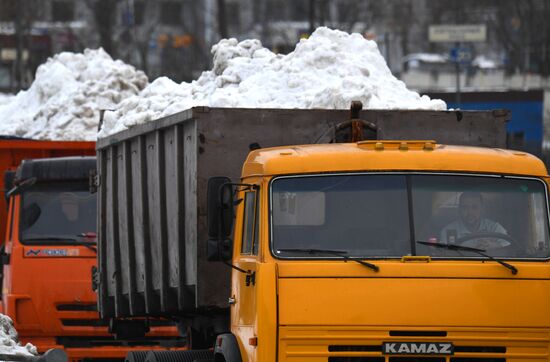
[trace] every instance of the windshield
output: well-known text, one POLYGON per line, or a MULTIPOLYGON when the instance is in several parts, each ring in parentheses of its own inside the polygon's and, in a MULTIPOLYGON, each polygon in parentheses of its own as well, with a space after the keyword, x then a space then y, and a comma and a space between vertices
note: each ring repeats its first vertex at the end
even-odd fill
POLYGON ((276 178, 271 184, 271 199, 272 247, 275 255, 282 257, 323 258, 327 256, 312 255, 296 252, 290 249, 314 249, 345 250, 349 256, 369 258, 382 258, 401 257, 405 255, 428 255, 433 257, 456 258, 480 257, 478 253, 463 250, 432 247, 418 242, 449 244, 485 250, 488 255, 509 258, 550 258, 546 189, 544 183, 538 179, 460 175, 421 174, 349 174, 276 178))
POLYGON ((68 184, 64 185, 36 185, 22 194, 22 203, 20 225, 20 239, 23 244, 61 244, 73 241, 78 242, 95 240, 96 222, 96 195, 90 193, 87 189, 87 184, 68 184))

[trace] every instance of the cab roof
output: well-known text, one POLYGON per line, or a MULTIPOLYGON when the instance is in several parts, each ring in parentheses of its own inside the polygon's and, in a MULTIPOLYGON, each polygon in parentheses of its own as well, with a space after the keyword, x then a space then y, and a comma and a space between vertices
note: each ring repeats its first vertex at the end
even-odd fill
POLYGON ((357 143, 321 144, 269 148, 256 150, 250 153, 243 167, 242 177, 274 175, 353 171, 443 171, 536 176, 547 176, 547 170, 542 161, 534 156, 524 152, 504 149, 436 144, 435 141, 362 141, 357 143))
POLYGON ((39 159, 29 159, 23 160, 21 164, 17 169, 15 178, 17 183, 30 178, 36 178, 36 182, 48 182, 69 181, 88 180, 91 172, 96 169, 96 156, 73 156, 71 157, 45 158, 39 159))

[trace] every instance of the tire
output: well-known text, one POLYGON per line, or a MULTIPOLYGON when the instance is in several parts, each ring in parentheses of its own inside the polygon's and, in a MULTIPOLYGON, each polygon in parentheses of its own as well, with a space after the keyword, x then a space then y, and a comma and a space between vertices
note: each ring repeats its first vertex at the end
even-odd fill
POLYGON ((125 357, 125 362, 145 362, 147 355, 149 351, 130 351, 129 353, 128 351, 126 358, 125 357))
POLYGON ((210 350, 189 350, 187 351, 150 351, 147 355, 145 362, 189 362, 210 361, 214 360, 213 352, 210 350))

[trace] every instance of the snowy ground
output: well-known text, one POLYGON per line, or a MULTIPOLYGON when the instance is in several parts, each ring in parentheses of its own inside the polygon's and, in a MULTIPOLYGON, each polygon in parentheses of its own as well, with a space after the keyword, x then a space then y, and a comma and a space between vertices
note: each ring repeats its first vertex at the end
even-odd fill
POLYGON ((0 107, 0 133, 41 139, 72 140, 96 140, 100 109, 111 109, 105 115, 103 127, 98 137, 104 137, 136 125, 154 120, 194 106, 268 108, 297 108, 348 109, 352 100, 361 100, 365 108, 378 109, 446 109, 446 104, 440 100, 433 100, 407 89, 405 84, 392 75, 375 42, 367 40, 359 34, 352 34, 320 27, 307 39, 302 39, 297 45, 295 51, 287 55, 277 55, 262 46, 258 40, 247 40, 240 42, 234 39, 224 39, 212 48, 214 67, 190 83, 178 84, 163 76, 149 84, 146 75, 131 66, 111 59, 103 50, 86 50, 84 54, 60 53, 38 68, 36 79, 28 91, 19 93, 12 101, 0 107))
POLYGON ((17 332, 13 326, 12 320, 6 315, 0 314, 0 354, 13 355, 38 355, 36 347, 31 344, 28 344, 24 346, 21 346, 18 341, 18 337, 17 332))

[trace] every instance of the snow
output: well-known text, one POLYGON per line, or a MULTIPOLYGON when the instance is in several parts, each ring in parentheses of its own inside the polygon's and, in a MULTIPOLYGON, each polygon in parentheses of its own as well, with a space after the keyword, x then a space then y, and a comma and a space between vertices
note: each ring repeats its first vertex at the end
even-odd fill
POLYGON ((15 96, 11 94, 1 93, 0 94, 0 107, 12 101, 14 97, 15 96))
POLYGON ((414 61, 428 63, 445 63, 449 61, 448 56, 440 54, 434 53, 413 53, 404 57, 403 60, 404 62, 409 61, 414 61))
POLYGON ((496 62, 496 61, 490 59, 483 55, 479 55, 472 61, 472 65, 484 70, 491 69, 496 69, 498 66, 496 62))
POLYGON ((0 134, 40 139, 63 140, 96 140, 100 109, 114 109, 124 99, 137 94, 149 83, 145 74, 119 60, 115 61, 102 49, 97 50, 85 50, 83 54, 64 52, 56 55, 38 68, 34 82, 28 90, 20 92, 8 102, 4 104, 0 103, 0 134))
POLYGON ((212 48, 213 68, 191 83, 178 84, 167 78, 161 77, 150 83, 144 73, 118 60, 114 60, 102 50, 85 50, 83 54, 63 52, 55 56, 39 67, 34 82, 28 90, 19 92, 15 97, 0 101, 0 134, 40 139, 61 140, 92 140, 196 106, 263 108, 299 108, 348 109, 352 100, 361 100, 365 108, 378 109, 425 109, 446 110, 446 104, 441 100, 434 100, 407 89, 405 84, 393 76, 374 41, 366 40, 361 34, 351 34, 321 26, 307 39, 301 39, 293 53, 278 56, 262 46, 259 40, 224 39, 212 48), (112 110, 105 113, 103 126, 98 135, 99 114, 102 109, 112 110))
POLYGON ((239 42, 235 39, 224 39, 212 48, 214 66, 212 70, 204 72, 195 82, 178 84, 166 78, 159 78, 146 87, 139 95, 133 96, 121 102, 117 110, 105 113, 103 126, 98 136, 103 137, 119 132, 135 125, 151 121, 196 106, 257 108, 348 109, 352 100, 361 100, 365 108, 378 109, 423 109, 446 110, 446 104, 441 100, 434 100, 407 89, 405 84, 392 75, 375 42, 367 40, 360 34, 351 34, 321 26, 309 38, 300 40, 294 52, 287 55, 277 55, 262 46, 258 40, 247 40, 239 42))
POLYGON ((21 346, 18 341, 18 335, 13 325, 13 321, 7 315, 0 314, 0 354, 13 355, 30 355, 28 356, 38 355, 37 348, 28 342, 25 346, 21 346))

